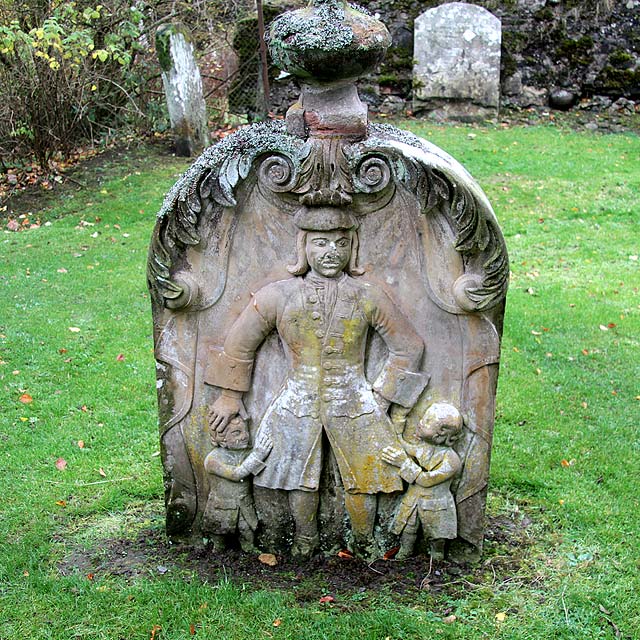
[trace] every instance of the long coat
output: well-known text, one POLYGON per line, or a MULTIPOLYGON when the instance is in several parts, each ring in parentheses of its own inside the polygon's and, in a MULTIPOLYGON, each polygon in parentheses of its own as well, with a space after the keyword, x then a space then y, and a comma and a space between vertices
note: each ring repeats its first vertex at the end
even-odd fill
POLYGON ((424 348, 423 341, 389 297, 379 288, 344 274, 336 278, 325 278, 309 274, 269 284, 258 291, 229 331, 222 351, 212 351, 205 376, 207 384, 246 392, 250 387, 251 372, 256 351, 267 335, 276 328, 290 363, 283 387, 264 415, 259 429, 269 429, 274 444, 264 470, 253 479, 256 485, 274 489, 318 491, 322 462, 322 436, 324 431, 336 458, 345 490, 355 493, 391 492, 403 489, 398 472, 381 460, 380 453, 385 446, 398 446, 398 441, 388 417, 375 400, 372 389, 391 402, 411 408, 426 385, 425 376, 418 371, 424 348), (388 348, 388 356, 373 385, 367 381, 364 370, 367 335, 370 327, 379 333, 388 348))

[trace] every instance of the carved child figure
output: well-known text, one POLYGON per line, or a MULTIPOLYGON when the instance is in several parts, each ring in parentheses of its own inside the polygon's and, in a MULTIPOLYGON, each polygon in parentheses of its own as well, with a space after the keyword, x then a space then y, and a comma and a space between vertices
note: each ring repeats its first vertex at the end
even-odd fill
POLYGON ((254 534, 258 521, 252 495, 252 484, 248 479, 251 474, 255 475, 264 469, 265 465, 264 461, 273 446, 269 433, 264 431, 258 438, 252 451, 249 447, 250 435, 246 421, 236 415, 222 432, 211 429, 211 440, 214 448, 206 457, 204 463, 205 470, 210 474, 210 490, 203 517, 202 530, 209 537, 215 550, 223 550, 225 546, 225 535, 238 533, 242 551, 249 552, 256 551, 254 544, 254 534))
POLYGON ((462 416, 455 407, 447 403, 434 403, 427 410, 417 426, 416 434, 421 443, 415 445, 402 440, 404 450, 388 447, 383 450, 382 457, 384 461, 399 468, 399 475, 410 484, 402 500, 392 525, 392 532, 401 536, 401 546, 396 558, 404 559, 411 555, 416 541, 419 525, 422 524, 423 534, 430 542, 430 554, 432 559, 443 560, 446 539, 455 539, 457 535, 457 520, 455 502, 449 486, 461 467, 461 460, 452 447, 461 434, 463 423, 462 416))

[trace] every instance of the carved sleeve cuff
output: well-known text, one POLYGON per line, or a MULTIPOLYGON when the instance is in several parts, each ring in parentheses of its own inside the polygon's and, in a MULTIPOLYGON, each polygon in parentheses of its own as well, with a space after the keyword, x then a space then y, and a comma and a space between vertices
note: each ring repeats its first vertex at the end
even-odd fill
POLYGON ((428 382, 429 377, 422 373, 410 371, 391 366, 384 368, 376 380, 373 385, 373 389, 386 399, 393 403, 398 404, 407 408, 412 408, 428 382))
POLYGON ((240 468, 242 471, 242 477, 245 477, 250 474, 256 475, 264 469, 266 465, 255 452, 251 452, 242 464, 240 468))
POLYGON ((410 484, 413 484, 418 476, 422 470, 420 466, 413 461, 411 459, 407 458, 400 468, 399 473, 400 477, 404 480, 410 484))
POLYGON ((209 354, 208 362, 206 368, 204 378, 205 383, 222 388, 245 392, 249 390, 251 382, 251 376, 254 360, 241 360, 228 355, 224 350, 217 348, 211 348, 209 354))

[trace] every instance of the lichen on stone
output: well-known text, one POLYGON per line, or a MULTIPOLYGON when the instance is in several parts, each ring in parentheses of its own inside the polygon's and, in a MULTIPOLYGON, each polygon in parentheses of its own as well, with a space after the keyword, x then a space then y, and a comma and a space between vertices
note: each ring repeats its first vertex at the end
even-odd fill
POLYGON ((269 40, 272 47, 284 47, 295 50, 303 51, 320 49, 330 51, 339 50, 351 44, 354 35, 352 29, 342 23, 344 12, 341 7, 339 8, 334 4, 321 5, 315 14, 296 12, 285 14, 272 23, 269 40))
POLYGON ((281 152, 295 158, 305 141, 287 133, 284 121, 278 120, 270 122, 258 123, 244 127, 208 148, 181 177, 166 195, 162 206, 158 214, 158 218, 163 218, 170 214, 179 199, 183 201, 193 194, 199 181, 207 171, 220 169, 225 161, 233 161, 240 163, 241 158, 247 163, 251 163, 259 154, 269 152, 281 152))

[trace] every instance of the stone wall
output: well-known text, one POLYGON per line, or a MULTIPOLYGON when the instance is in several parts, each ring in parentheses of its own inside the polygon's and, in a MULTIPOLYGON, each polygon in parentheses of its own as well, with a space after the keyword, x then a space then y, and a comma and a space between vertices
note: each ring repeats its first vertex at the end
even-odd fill
MULTIPOLYGON (((640 0, 470 0, 471 4, 483 6, 501 19, 503 27, 501 77, 502 105, 514 107, 546 106, 569 107, 579 100, 588 100, 596 106, 606 106, 619 99, 640 101, 640 0)), ((441 0, 360 0, 360 4, 373 13, 378 13, 392 34, 393 44, 375 82, 362 87, 363 98, 375 109, 388 113, 399 112, 410 107, 413 51, 413 24, 416 17, 429 8, 445 3, 441 0)))

